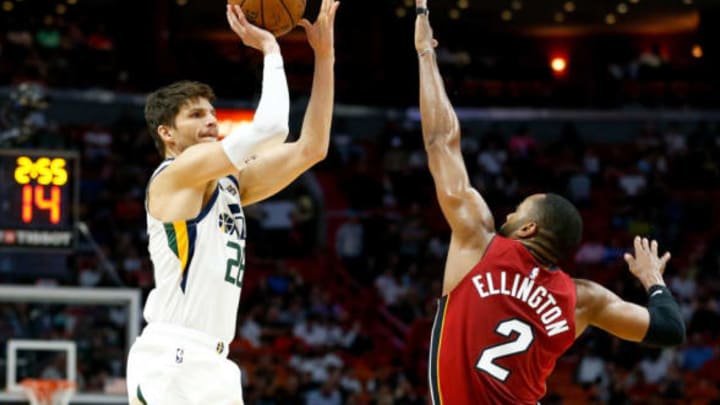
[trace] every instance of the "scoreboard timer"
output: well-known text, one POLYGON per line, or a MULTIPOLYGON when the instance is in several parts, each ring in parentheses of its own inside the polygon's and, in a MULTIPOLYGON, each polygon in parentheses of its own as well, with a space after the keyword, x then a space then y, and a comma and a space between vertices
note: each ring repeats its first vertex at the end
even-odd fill
POLYGON ((76 152, 22 149, 10 150, 0 148, 0 249, 16 249, 20 250, 35 249, 62 250, 74 248, 76 235, 75 228, 77 213, 79 185, 79 158, 76 152))

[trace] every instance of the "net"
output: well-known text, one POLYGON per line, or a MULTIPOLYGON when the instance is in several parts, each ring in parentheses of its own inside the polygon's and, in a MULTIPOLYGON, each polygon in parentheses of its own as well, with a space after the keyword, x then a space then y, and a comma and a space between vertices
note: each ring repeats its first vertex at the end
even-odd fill
POLYGON ((51 379, 23 379, 20 384, 29 400, 31 405, 69 405, 71 398, 75 391, 75 383, 67 380, 51 379))

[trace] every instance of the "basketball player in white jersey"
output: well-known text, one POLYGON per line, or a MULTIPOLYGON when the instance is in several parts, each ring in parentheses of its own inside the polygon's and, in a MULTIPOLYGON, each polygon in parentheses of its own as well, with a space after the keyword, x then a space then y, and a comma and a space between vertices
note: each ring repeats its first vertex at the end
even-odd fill
POLYGON ((214 94, 208 86, 197 82, 179 82, 157 90, 148 97, 145 112, 148 127, 165 161, 157 168, 149 183, 146 199, 149 251, 154 267, 155 288, 151 291, 143 310, 148 324, 130 350, 127 367, 128 398, 131 404, 159 405, 200 404, 242 404, 241 378, 238 366, 227 359, 228 345, 235 335, 237 313, 243 277, 246 230, 242 206, 256 203, 277 193, 327 154, 334 96, 334 18, 339 2, 323 0, 317 22, 300 21, 316 57, 312 91, 299 139, 291 143, 283 143, 288 133, 289 95, 279 45, 272 34, 249 23, 238 6, 227 6, 228 23, 245 45, 261 50, 264 55, 262 93, 253 122, 218 141, 218 126, 213 106, 214 94))

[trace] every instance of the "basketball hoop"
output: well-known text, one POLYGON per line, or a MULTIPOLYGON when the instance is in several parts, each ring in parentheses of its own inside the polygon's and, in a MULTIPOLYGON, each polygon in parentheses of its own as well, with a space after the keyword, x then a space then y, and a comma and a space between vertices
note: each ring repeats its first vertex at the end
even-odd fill
POLYGON ((71 398, 75 391, 76 385, 73 381, 54 379, 28 379, 21 380, 20 384, 29 400, 31 405, 69 405, 71 398))

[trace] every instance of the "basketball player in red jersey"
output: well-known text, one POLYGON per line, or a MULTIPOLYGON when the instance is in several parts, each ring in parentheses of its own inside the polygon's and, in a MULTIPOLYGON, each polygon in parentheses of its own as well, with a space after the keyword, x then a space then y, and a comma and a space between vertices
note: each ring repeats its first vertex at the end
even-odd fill
POLYGON ((415 44, 419 59, 420 81, 420 107, 424 143, 440 206, 452 232, 443 281, 443 296, 439 301, 430 348, 429 379, 432 401, 434 405, 499 404, 537 404, 546 392, 545 382, 556 361, 588 326, 595 326, 625 340, 655 345, 678 345, 684 340, 685 330, 677 304, 666 287, 662 276, 670 254, 659 257, 657 242, 638 237, 634 241, 634 255, 624 255, 630 270, 648 291, 648 308, 625 301, 604 287, 589 280, 573 279, 554 265, 575 250, 581 239, 582 221, 577 209, 563 197, 553 194, 536 194, 525 199, 496 234, 493 216, 479 192, 471 187, 460 149, 460 133, 458 119, 448 99, 437 64, 434 49, 436 45, 428 19, 427 0, 416 0, 415 44))

